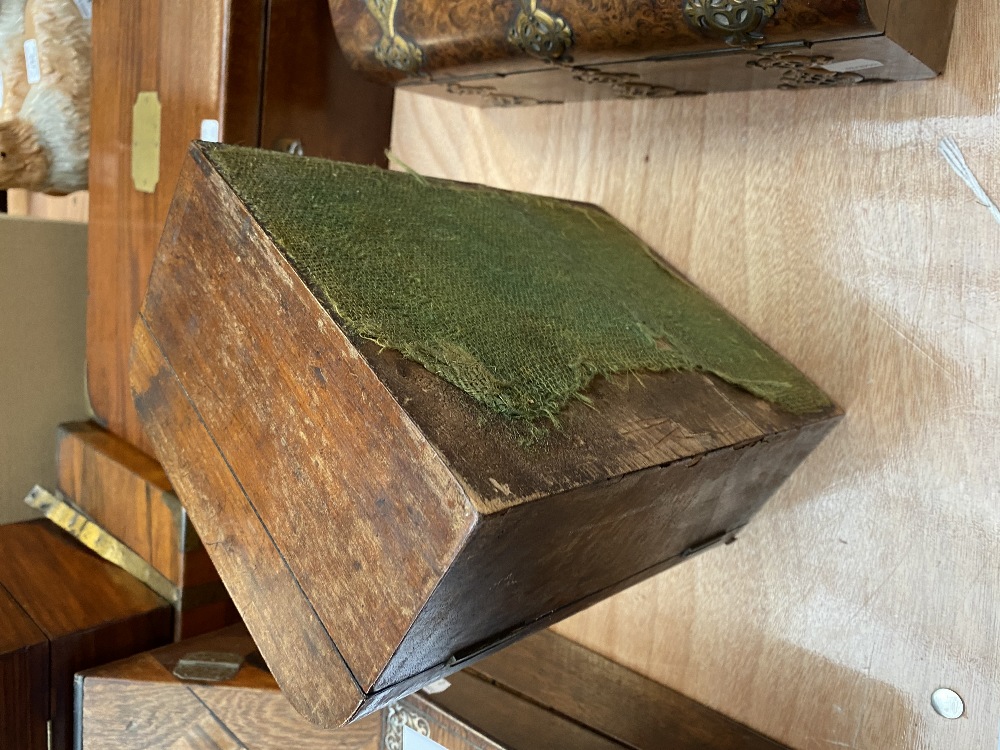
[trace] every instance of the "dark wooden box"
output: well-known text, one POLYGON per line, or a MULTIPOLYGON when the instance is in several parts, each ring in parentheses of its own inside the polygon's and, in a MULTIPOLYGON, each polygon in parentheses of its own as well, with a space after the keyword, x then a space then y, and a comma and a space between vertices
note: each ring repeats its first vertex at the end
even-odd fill
POLYGON ((73 679, 76 672, 153 648, 170 642, 172 612, 169 604, 126 573, 89 552, 72 538, 43 520, 0 527, 0 726, 0 746, 6 750, 71 750, 73 746, 73 679))
MULTIPOLYGON (((320 724, 333 725, 364 715, 528 634, 690 557, 702 549, 731 539, 833 425, 841 413, 801 375, 693 289, 658 266, 641 243, 598 209, 451 183, 333 163, 196 143, 182 174, 135 335, 132 363, 136 403, 150 440, 268 664, 295 707, 320 724), (393 252, 406 253, 407 214, 383 217, 365 186, 403 180, 460 192, 488 213, 502 201, 529 207, 540 201, 602 244, 609 231, 628 238, 647 272, 668 277, 708 307, 696 324, 719 320, 750 341, 820 401, 812 413, 796 414, 698 370, 634 373, 596 379, 538 441, 525 441, 520 429, 423 366, 352 332, 295 269, 273 236, 288 206, 310 205, 337 213, 343 204, 301 186, 298 169, 332 179, 345 170, 361 176, 348 193, 383 226, 404 232, 393 252), (220 175, 218 164, 235 159, 288 171, 277 186, 255 168, 220 175), (246 206, 245 179, 262 185, 271 209, 246 206)), ((434 232, 463 231, 436 214, 434 232)), ((487 238, 473 264, 492 263, 487 238)), ((304 230, 316 223, 312 209, 297 214, 304 230)), ((527 232, 541 217, 524 208, 527 232)), ((549 325, 529 312, 527 325, 549 325)))
POLYGON ((775 750, 785 747, 700 704, 549 631, 530 637, 435 686, 432 694, 417 693, 347 727, 321 730, 305 721, 293 709, 258 656, 253 642, 242 625, 80 673, 76 681, 80 750, 147 750, 151 748, 203 747, 207 737, 215 743, 211 747, 257 750, 395 750, 411 746, 403 737, 404 726, 449 750, 537 750, 541 748, 571 748, 575 750, 775 750), (205 663, 207 653, 226 666, 215 675, 203 673, 201 680, 181 679, 174 673, 191 674, 186 662, 205 663))
POLYGON ((443 97, 485 106, 511 106, 610 98, 658 98, 718 91, 777 88, 799 89, 930 78, 944 69, 956 0, 673 0, 665 3, 619 0, 597 4, 580 0, 502 0, 498 2, 456 4, 439 0, 330 0, 338 38, 351 64, 375 78, 443 97))

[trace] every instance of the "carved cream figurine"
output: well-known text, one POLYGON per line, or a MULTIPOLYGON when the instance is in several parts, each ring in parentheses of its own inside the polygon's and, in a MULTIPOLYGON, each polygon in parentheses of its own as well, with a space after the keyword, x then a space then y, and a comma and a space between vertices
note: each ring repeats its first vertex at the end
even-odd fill
POLYGON ((0 0, 0 72, 4 77, 4 101, 0 110, 0 189, 19 188, 55 194, 63 194, 86 188, 88 167, 91 59, 91 26, 88 2, 69 0, 0 0))

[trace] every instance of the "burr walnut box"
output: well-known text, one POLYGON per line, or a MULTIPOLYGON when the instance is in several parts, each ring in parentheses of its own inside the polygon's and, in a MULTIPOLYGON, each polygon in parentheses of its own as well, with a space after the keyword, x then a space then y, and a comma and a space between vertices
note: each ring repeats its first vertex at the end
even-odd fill
POLYGON ((945 65, 956 0, 617 0, 505 0, 457 4, 435 0, 330 0, 337 37, 351 64, 374 78, 439 96, 487 106, 513 106, 608 98, 657 98, 721 91, 776 88, 789 89, 850 86, 935 77, 945 65))
POLYGON ((634 235, 597 207, 378 169, 243 148, 195 143, 182 171, 135 332, 131 363, 134 398, 148 437, 264 658, 293 705, 317 723, 333 726, 362 716, 501 647, 732 537, 830 430, 841 413, 813 383, 668 267, 634 235))

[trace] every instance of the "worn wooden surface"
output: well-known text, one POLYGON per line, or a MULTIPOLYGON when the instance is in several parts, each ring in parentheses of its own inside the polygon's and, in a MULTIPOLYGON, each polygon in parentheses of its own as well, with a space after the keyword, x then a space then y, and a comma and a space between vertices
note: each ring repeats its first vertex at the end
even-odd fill
POLYGON ((82 750, 146 750, 150 748, 170 748, 174 750, 282 750, 293 748, 304 750, 378 750, 381 717, 373 717, 339 730, 323 730, 308 723, 291 706, 268 671, 262 667, 253 642, 242 625, 87 671, 77 681, 77 699, 81 708, 80 719, 82 750), (233 679, 218 684, 183 682, 171 674, 177 662, 187 654, 200 651, 227 652, 248 658, 233 679))
POLYGON ((49 713, 49 641, 34 622, 6 590, 0 585, 0 747, 21 750, 47 750, 47 724, 49 713))
POLYGON ((955 42, 946 73, 934 82, 842 91, 717 95, 682 101, 591 104, 517 111, 482 111, 398 93, 393 151, 419 172, 599 202, 829 391, 849 412, 845 424, 812 456, 734 546, 638 586, 560 626, 559 631, 795 748, 995 748, 1000 710, 997 614, 998 452, 1000 228, 936 152, 942 137, 955 137, 986 189, 1000 199, 1000 164, 995 157, 1000 116, 1000 20, 987 0, 959 0, 955 42), (958 691, 967 702, 966 718, 949 722, 933 712, 929 695, 942 684, 958 691))
POLYGON ((351 716, 360 688, 366 713, 514 637, 520 637, 684 558, 696 547, 720 540, 741 527, 837 421, 836 406, 798 417, 702 373, 669 373, 615 378, 588 391, 597 408, 578 403, 561 412, 561 431, 530 447, 504 422, 443 381, 409 362, 350 340, 224 181, 198 146, 181 177, 142 310, 135 353, 137 404, 146 429, 203 536, 226 542, 207 546, 245 619, 291 700, 328 725, 351 716), (314 617, 331 640, 325 648, 343 657, 350 679, 321 690, 327 701, 298 687, 316 669, 315 654, 299 647, 289 663, 277 663, 298 632, 304 639, 314 617), (258 573, 244 561, 255 561, 309 616, 263 617, 258 573), (239 489, 224 493, 192 479, 222 461, 239 489), (181 457, 209 437, 217 455, 181 457), (233 528, 231 514, 247 515, 257 523, 233 528), (168 381, 181 391, 179 402, 163 397, 168 381))
POLYGON ((20 606, 49 641, 49 715, 52 721, 52 749, 67 750, 72 747, 73 707, 73 675, 77 671, 162 645, 170 640, 172 612, 168 604, 125 572, 98 558, 45 520, 0 527, 0 584, 20 606))
MULTIPOLYGON (((228 68, 222 49, 229 23, 228 0, 203 2, 164 0, 135 3, 128 0, 108 0, 96 4, 93 20, 93 93, 90 185, 89 285, 87 351, 88 385, 91 402, 100 422, 137 447, 148 449, 127 397, 127 343, 187 144, 199 136, 202 119, 219 120, 221 137, 228 137, 223 86, 228 68), (154 194, 137 191, 131 178, 132 108, 139 91, 156 91, 162 108, 159 178, 154 194)), ((254 110, 247 143, 255 144, 263 14, 248 6, 235 20, 245 31, 229 54, 242 61, 233 71, 240 75, 248 67, 258 69, 257 82, 252 82, 252 71, 237 79, 244 87, 224 91, 231 97, 230 110, 254 110), (257 19, 256 40, 249 28, 257 19)), ((247 123, 233 122, 237 137, 247 137, 247 123)), ((261 0, 253 0, 245 5, 261 8, 261 0)))
POLYGON ((101 527, 126 545, 179 588, 181 598, 175 609, 175 638, 180 639, 219 629, 235 620, 235 610, 219 577, 185 510, 175 495, 161 467, 152 459, 120 438, 91 422, 61 424, 57 437, 58 488, 101 527))
MULTIPOLYGON (((287 573, 286 563, 270 537, 260 532, 259 521, 250 502, 228 503, 224 511, 212 515, 207 507, 204 520, 198 521, 206 532, 211 527, 211 535, 203 538, 212 550, 212 559, 236 602, 252 601, 252 607, 240 609, 255 640, 269 637, 269 666, 282 686, 290 693, 290 700, 303 715, 318 722, 323 713, 352 704, 358 706, 363 698, 341 656, 333 649, 331 639, 293 577, 287 573), (242 537, 256 541, 256 549, 228 544, 229 539, 242 537), (316 670, 301 671, 298 662, 307 653, 316 670), (246 536, 246 529, 258 533, 246 536)), ((198 416, 188 405, 186 395, 144 325, 136 327, 136 341, 132 361, 134 386, 168 418, 157 425, 146 423, 151 439, 162 446, 158 457, 167 465, 182 463, 191 468, 173 479, 182 497, 241 498, 242 490, 198 416), (183 432, 187 438, 183 445, 167 437, 183 432)))
POLYGON ((423 731, 449 750, 535 750, 539 748, 677 750, 779 750, 783 747, 680 695, 548 631, 481 662, 479 667, 451 676, 449 686, 433 695, 415 694, 376 715, 337 730, 322 730, 307 723, 294 709, 260 661, 254 643, 243 626, 236 626, 84 672, 75 682, 83 750, 145 750, 149 748, 244 748, 251 750, 326 748, 330 750, 398 750, 402 722, 423 731), (194 652, 223 652, 244 660, 234 677, 217 683, 184 682, 172 673, 179 660, 194 652))
POLYGON ((219 120, 221 141, 250 145, 278 146, 281 139, 300 140, 306 153, 370 162, 383 160, 391 109, 391 93, 349 77, 339 56, 321 44, 332 40, 324 0, 251 0, 151 0, 139 4, 125 0, 107 0, 94 7, 94 96, 91 149, 88 338, 87 343, 89 392, 97 420, 135 446, 151 452, 131 404, 128 381, 128 357, 132 330, 188 142, 199 137, 202 119, 219 120), (132 107, 140 91, 156 91, 163 109, 159 183, 152 195, 135 190, 131 175, 132 107))

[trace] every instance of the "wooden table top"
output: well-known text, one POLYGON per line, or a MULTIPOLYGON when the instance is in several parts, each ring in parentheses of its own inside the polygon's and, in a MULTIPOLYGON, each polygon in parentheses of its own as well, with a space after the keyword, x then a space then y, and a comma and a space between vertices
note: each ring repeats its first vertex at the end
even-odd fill
POLYGON ((832 394, 847 409, 847 418, 799 470, 736 543, 617 596, 560 626, 559 631, 796 748, 995 748, 1000 717, 997 616, 1000 510, 998 501, 1000 227, 937 152, 941 138, 954 137, 983 185, 1000 201, 1000 161, 995 157, 1000 119, 1000 18, 988 0, 960 0, 952 54, 945 76, 937 81, 819 92, 766 92, 647 102, 616 102, 484 111, 407 93, 397 93, 393 151, 402 162, 422 173, 595 202, 609 210, 832 394), (966 701, 965 719, 952 722, 935 714, 929 697, 941 685, 955 689, 966 701))

